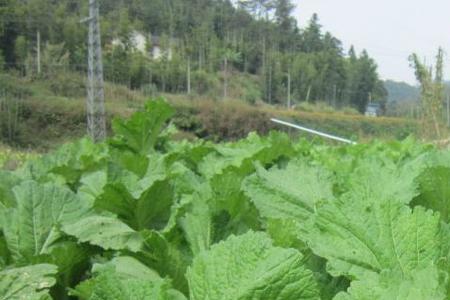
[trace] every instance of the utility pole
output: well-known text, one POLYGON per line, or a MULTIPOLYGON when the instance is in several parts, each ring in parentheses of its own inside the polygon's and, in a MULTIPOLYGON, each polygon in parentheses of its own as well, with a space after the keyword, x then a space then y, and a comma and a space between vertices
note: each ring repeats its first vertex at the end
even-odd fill
POLYGON ((291 109, 291 77, 290 70, 289 70, 287 75, 288 79, 287 90, 288 95, 287 104, 287 108, 290 109, 291 109))
POLYGON ((190 95, 191 93, 191 67, 190 56, 188 56, 187 65, 187 94, 190 95))
POLYGON ((272 104, 272 66, 270 63, 269 68, 269 74, 268 91, 268 96, 269 104, 272 104))
POLYGON ((450 126, 450 94, 447 94, 447 124, 449 128, 450 126))
POLYGON ((337 86, 335 83, 333 86, 333 104, 332 104, 334 109, 338 108, 337 107, 336 101, 337 95, 337 86))
POLYGON ((228 54, 225 54, 224 63, 224 84, 223 99, 226 100, 228 95, 227 88, 228 90, 228 58, 225 56, 228 54))
POLYGON ((104 86, 103 71, 102 54, 100 30, 99 15, 99 7, 98 0, 89 0, 89 17, 81 21, 89 23, 88 54, 88 72, 87 95, 87 113, 88 133, 94 142, 101 142, 106 136, 106 126, 104 100, 104 86))
POLYGON ((37 30, 37 64, 37 72, 39 76, 41 73, 41 37, 40 30, 37 30))
POLYGON ((311 92, 311 88, 312 88, 310 84, 308 87, 306 98, 306 102, 309 103, 310 94, 311 92))

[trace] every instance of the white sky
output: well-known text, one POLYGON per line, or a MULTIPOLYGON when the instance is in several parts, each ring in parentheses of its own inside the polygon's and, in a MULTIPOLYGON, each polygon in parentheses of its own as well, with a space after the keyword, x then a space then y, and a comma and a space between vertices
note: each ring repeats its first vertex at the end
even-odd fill
MULTIPOLYGON (((450 0, 294 0, 297 6, 295 15, 300 27, 304 27, 314 12, 318 13, 320 21, 326 31, 330 31, 335 36, 341 40, 346 50, 353 44, 358 52, 365 48, 377 62, 380 75, 383 79, 391 79, 399 81, 405 81, 412 84, 416 83, 413 70, 409 65, 407 58, 411 53, 416 52, 419 56, 427 59, 427 63, 434 63, 434 58, 437 52, 437 48, 441 46, 450 54, 450 0)), ((446 70, 450 70, 450 56, 446 55, 446 70)), ((450 72, 446 71, 447 79, 450 72)))

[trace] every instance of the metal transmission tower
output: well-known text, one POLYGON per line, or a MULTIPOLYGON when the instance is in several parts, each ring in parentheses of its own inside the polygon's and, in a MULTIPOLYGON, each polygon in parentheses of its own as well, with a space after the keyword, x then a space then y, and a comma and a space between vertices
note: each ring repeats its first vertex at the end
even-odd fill
POLYGON ((101 40, 99 18, 99 7, 98 0, 89 0, 89 17, 81 21, 89 23, 88 56, 88 72, 87 95, 87 113, 88 133, 95 142, 102 141, 106 136, 105 106, 104 105, 104 87, 103 70, 102 55, 101 40))

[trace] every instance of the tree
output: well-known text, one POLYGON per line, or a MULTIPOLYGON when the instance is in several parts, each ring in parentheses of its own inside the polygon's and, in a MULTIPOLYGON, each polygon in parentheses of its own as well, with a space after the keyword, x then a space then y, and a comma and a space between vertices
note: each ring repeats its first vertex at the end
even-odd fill
POLYGON ((275 1, 273 0, 239 0, 238 3, 239 6, 258 18, 259 19, 263 18, 268 19, 271 12, 276 6, 275 1))
POLYGON ((275 0, 275 21, 278 26, 279 36, 279 45, 282 50, 288 49, 290 45, 292 45, 291 41, 292 35, 296 26, 295 20, 292 16, 292 13, 295 7, 290 0, 275 0))
MULTIPOLYGON (((348 58, 343 54, 341 42, 330 33, 324 32, 317 15, 313 15, 306 28, 299 28, 293 16, 295 1, 288 0, 101 0, 102 38, 105 61, 105 78, 135 88, 147 85, 169 92, 190 92, 194 90, 202 90, 214 95, 220 92, 221 78, 223 85, 223 96, 227 97, 232 93, 229 84, 232 69, 250 75, 245 77, 260 83, 260 93, 265 101, 270 103, 285 104, 287 98, 293 101, 326 101, 338 105, 350 104, 362 110, 369 93, 376 95, 383 94, 374 62, 368 56, 360 58, 352 48, 348 58), (166 57, 156 60, 134 53, 132 34, 134 30, 169 42, 161 46, 171 49, 171 58, 166 57), (112 40, 121 38, 124 48, 112 47, 112 40)), ((45 0, 2 0, 0 7, 0 47, 8 67, 23 63, 25 52, 29 66, 36 65, 36 33, 41 32, 42 44, 63 45, 63 51, 68 54, 68 66, 71 70, 84 71, 86 63, 85 55, 87 28, 79 25, 80 16, 86 16, 88 2, 68 0, 53 1, 45 0)), ((244 93, 251 88, 247 82, 237 82, 244 93)), ((146 52, 154 50, 150 46, 146 52)))
POLYGON ((442 105, 444 90, 443 77, 444 53, 442 48, 439 48, 436 59, 435 75, 433 79, 433 71, 432 67, 429 67, 422 63, 416 54, 412 54, 409 59, 412 67, 414 68, 416 77, 421 86, 421 98, 424 115, 424 128, 427 132, 430 123, 434 126, 435 133, 437 138, 441 138, 440 127, 440 113, 442 109, 442 105))
POLYGON ((42 58, 43 76, 49 78, 56 75, 57 73, 62 71, 66 71, 69 66, 69 54, 64 48, 64 44, 46 44, 46 46, 42 52, 42 58))
POLYGON ((15 54, 18 65, 20 65, 24 66, 28 55, 28 43, 25 37, 21 35, 20 35, 16 38, 15 45, 15 54))
POLYGON ((295 8, 295 6, 292 2, 291 0, 275 0, 274 6, 275 8, 275 19, 276 23, 280 26, 281 32, 286 33, 290 32, 292 31, 295 24, 295 20, 292 16, 292 13, 295 8))
POLYGON ((236 52, 229 48, 226 48, 223 53, 222 55, 223 59, 223 85, 224 89, 223 96, 224 99, 227 99, 228 95, 228 90, 229 70, 229 63, 232 62, 236 62, 240 60, 240 53, 236 52))
POLYGON ((0 71, 1 73, 4 69, 5 65, 5 60, 2 52, 0 48, 0 71))
POLYGON ((363 50, 355 65, 354 64, 355 69, 354 78, 351 78, 354 80, 352 88, 355 88, 351 91, 350 103, 355 107, 363 114, 371 98, 374 99, 373 94, 377 86, 378 81, 377 66, 375 62, 369 56, 366 50, 363 50))
POLYGON ((303 34, 303 48, 302 50, 308 53, 317 52, 323 50, 323 44, 322 39, 321 26, 319 23, 319 19, 317 14, 314 14, 309 22, 309 23, 303 34))

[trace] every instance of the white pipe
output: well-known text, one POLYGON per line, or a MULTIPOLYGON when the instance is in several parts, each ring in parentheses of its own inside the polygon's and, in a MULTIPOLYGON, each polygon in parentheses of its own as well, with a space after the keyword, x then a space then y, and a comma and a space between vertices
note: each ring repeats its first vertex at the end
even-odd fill
POLYGON ((273 118, 272 117, 271 121, 279 124, 294 128, 313 134, 323 137, 342 142, 354 145, 358 144, 357 143, 353 141, 335 136, 321 132, 303 127, 298 125, 287 122, 273 118))

